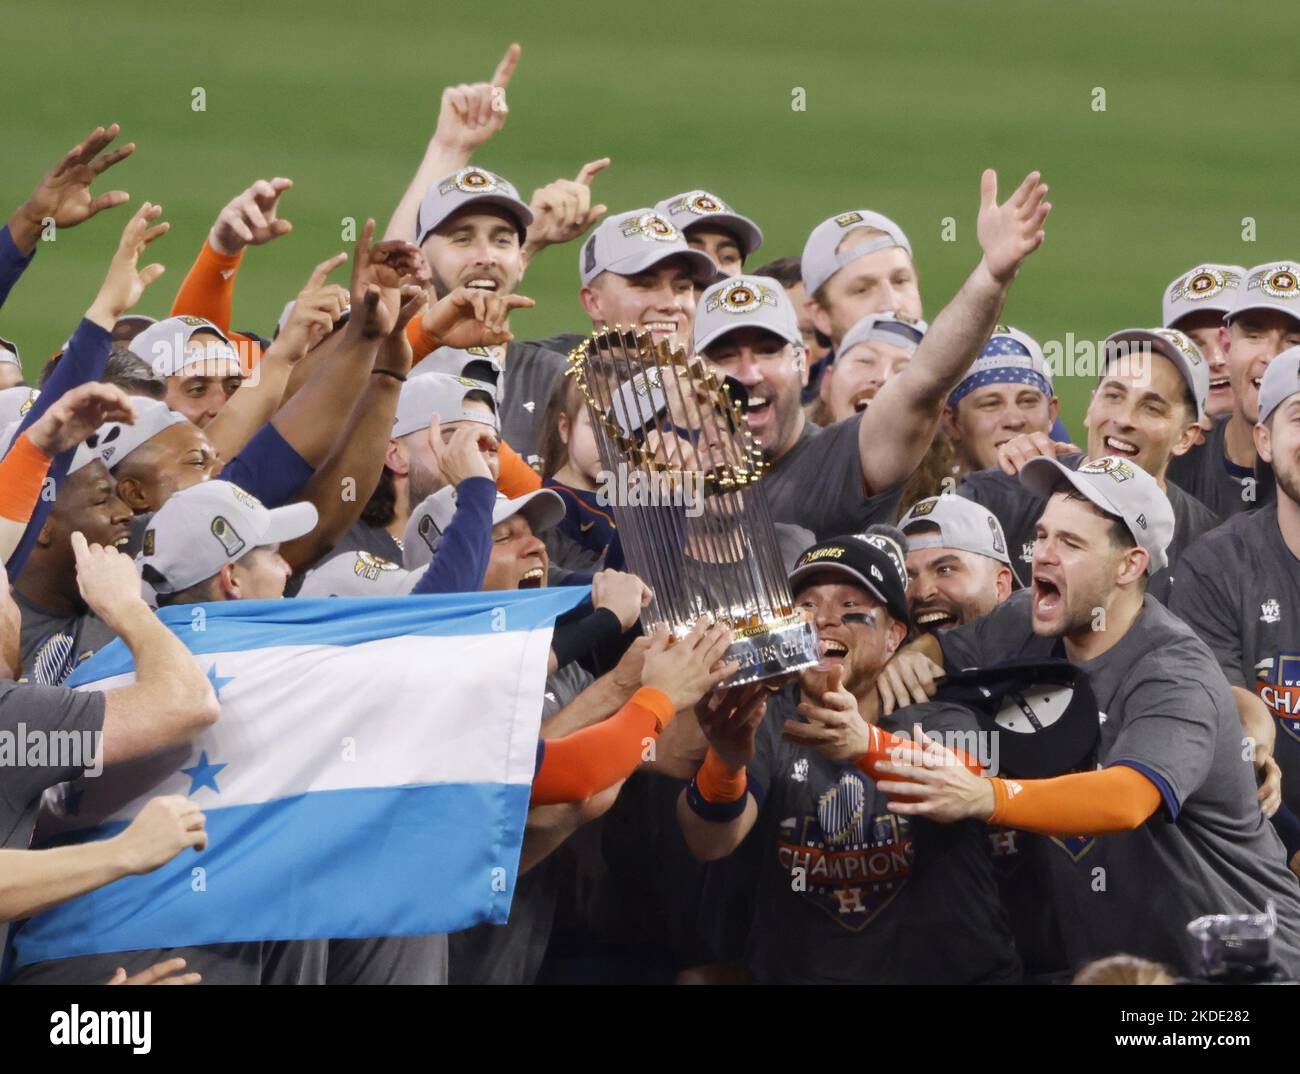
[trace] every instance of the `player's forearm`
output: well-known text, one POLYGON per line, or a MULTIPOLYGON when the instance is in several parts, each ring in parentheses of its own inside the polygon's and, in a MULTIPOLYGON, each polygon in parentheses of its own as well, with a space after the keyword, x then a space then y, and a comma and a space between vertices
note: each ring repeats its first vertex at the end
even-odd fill
POLYGON ((129 874, 119 843, 111 839, 45 850, 0 849, 0 922, 11 921, 34 915, 71 898, 93 891, 129 874))
POLYGON ((958 385, 996 324, 1010 286, 995 280, 982 259, 955 295, 934 319, 910 362, 898 376, 910 389, 909 396, 918 399, 918 405, 938 415, 952 390, 958 385))
POLYGON ((273 343, 261 360, 250 380, 256 382, 242 385, 229 399, 204 430, 219 458, 232 459, 244 449, 257 431, 271 419, 281 404, 292 368, 291 363, 278 344, 273 343))
POLYGON ((1123 764, 1107 768, 1044 779, 1025 780, 991 779, 994 803, 988 822, 993 825, 1065 837, 1106 835, 1134 830, 1154 814, 1161 804, 1162 794, 1153 782, 1135 769, 1123 764))
POLYGON ((1251 746, 1262 746, 1270 757, 1273 753, 1276 741, 1276 723, 1264 702, 1255 694, 1243 687, 1233 685, 1232 689, 1244 735, 1251 740, 1251 746))
POLYGON ((427 188, 436 180, 465 166, 469 160, 469 151, 444 145, 435 137, 429 142, 421 162, 414 176, 400 200, 384 232, 383 240, 417 241, 416 228, 418 210, 427 188))
POLYGON ((542 722, 541 737, 545 739, 561 738, 584 728, 600 722, 619 710, 629 698, 620 696, 622 692, 613 683, 610 676, 605 676, 590 685, 554 716, 542 722))
POLYGON ((0 462, 0 561, 7 560, 19 543, 37 505, 52 459, 32 443, 25 432, 17 438, 9 451, 0 462))
POLYGON ((340 429, 347 421, 357 400, 366 390, 380 341, 366 339, 345 329, 337 352, 326 362, 318 364, 309 381, 276 412, 272 424, 301 457, 315 469, 323 464, 333 449, 340 429))
POLYGON ((700 794, 700 782, 705 776, 705 767, 717 757, 710 752, 693 783, 680 793, 676 808, 677 819, 687 845, 694 857, 702 861, 714 861, 728 856, 736 849, 752 829, 758 814, 758 806, 755 799, 745 788, 744 770, 733 774, 740 788, 737 796, 731 797, 735 790, 719 793, 710 789, 705 778, 704 794, 712 798, 732 799, 728 801, 710 802, 700 794))
POLYGON ((209 236, 205 241, 195 261, 184 279, 172 305, 171 316, 190 315, 209 320, 224 332, 228 332, 233 310, 233 292, 237 275, 244 253, 242 249, 234 254, 223 254, 214 249, 209 236))
POLYGON ((303 490, 303 497, 315 506, 319 515, 317 524, 309 534, 281 545, 281 554, 295 571, 305 570, 325 557, 360 516, 379 482, 402 383, 390 376, 373 374, 331 456, 315 473, 303 490))

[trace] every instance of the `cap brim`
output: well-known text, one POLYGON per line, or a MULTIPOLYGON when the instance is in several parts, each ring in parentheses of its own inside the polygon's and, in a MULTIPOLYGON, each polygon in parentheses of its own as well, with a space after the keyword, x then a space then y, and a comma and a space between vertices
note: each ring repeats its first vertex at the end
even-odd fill
POLYGON ((713 330, 695 341, 695 352, 702 352, 731 332, 747 329, 760 329, 766 331, 792 345, 803 345, 803 336, 796 329, 791 333, 785 333, 769 324, 758 321, 741 320, 734 323, 721 323, 713 330))
POLYGON ((451 217, 473 207, 488 206, 495 206, 504 210, 514 218, 521 233, 526 231, 535 218, 528 206, 522 202, 507 195, 486 193, 482 195, 469 197, 455 205, 439 218, 423 225, 416 244, 422 244, 426 238, 451 217))
POLYGON ((282 543, 305 535, 315 527, 319 517, 315 506, 306 502, 292 504, 269 510, 270 519, 264 543, 268 545, 282 543))
POLYGON ((734 234, 742 247, 742 257, 747 258, 761 246, 764 240, 763 232, 749 219, 734 213, 720 212, 700 215, 681 228, 684 234, 693 229, 710 225, 734 234))
POLYGON ((517 514, 523 514, 529 523, 534 535, 547 531, 555 527, 565 517, 566 509, 564 501, 559 494, 549 489, 541 489, 521 497, 500 503, 493 513, 492 521, 494 526, 517 514))
POLYGON ((860 572, 844 564, 819 560, 796 568, 789 574, 789 582, 792 594, 796 593, 801 582, 814 575, 824 573, 834 573, 850 578, 869 592, 888 609, 888 599, 874 583, 860 572))
POLYGON ((1125 515, 1115 504, 1102 495, 1094 483, 1088 481, 1073 470, 1053 458, 1039 457, 1030 460, 1023 465, 1019 473, 1020 484, 1035 494, 1046 498, 1067 484, 1107 514, 1123 520, 1125 515))
POLYGON ((1292 305, 1288 305, 1282 300, 1262 300, 1234 308, 1224 314, 1225 322, 1230 322, 1235 318, 1245 313, 1260 310, 1268 310, 1282 313, 1300 324, 1300 312, 1292 305))
POLYGON ((625 276, 638 274, 674 257, 684 257, 691 265, 696 282, 704 286, 710 286, 726 276, 706 253, 692 248, 682 249, 657 250, 652 248, 610 263, 604 266, 602 270, 625 276))
POLYGON ((1198 412, 1198 419, 1203 416, 1205 400, 1196 400, 1195 378, 1185 355, 1173 344, 1169 340, 1158 334, 1146 329, 1127 329, 1107 337, 1106 344, 1117 343, 1128 343, 1149 344, 1152 350, 1169 360, 1175 365, 1197 404, 1198 412))

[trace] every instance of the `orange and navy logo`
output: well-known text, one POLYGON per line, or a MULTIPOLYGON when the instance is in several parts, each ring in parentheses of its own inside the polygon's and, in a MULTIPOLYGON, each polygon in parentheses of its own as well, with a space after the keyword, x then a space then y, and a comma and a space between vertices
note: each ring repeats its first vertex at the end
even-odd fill
POLYGON ((1280 729, 1300 742, 1300 652, 1277 652, 1274 656, 1263 659, 1256 664, 1255 692, 1268 708, 1276 720, 1280 729))

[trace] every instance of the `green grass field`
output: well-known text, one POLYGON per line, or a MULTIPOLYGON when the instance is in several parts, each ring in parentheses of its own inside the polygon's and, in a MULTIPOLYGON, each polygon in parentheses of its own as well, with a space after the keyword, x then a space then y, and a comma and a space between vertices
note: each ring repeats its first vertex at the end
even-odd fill
MULTIPOLYGON (((431 134, 442 85, 487 79, 508 41, 522 41, 525 53, 510 89, 511 121, 477 159, 512 178, 523 194, 599 155, 614 157, 595 190, 617 212, 696 186, 708 187, 760 222, 768 238, 758 260, 799 252, 810 228, 831 213, 868 206, 898 219, 913 240, 928 316, 936 313, 978 258, 974 222, 981 168, 997 167, 1006 191, 1031 168, 1040 168, 1053 189, 1047 241, 1015 285, 1005 317, 1042 339, 1099 339, 1118 327, 1157 322, 1161 289, 1177 272, 1203 259, 1246 263, 1300 253, 1300 219, 1288 176, 1292 89, 1300 58, 1267 46, 1295 38, 1300 9, 1251 3, 1085 3, 936 0, 895 5, 749 0, 727 6, 670 0, 633 7, 570 2, 418 5, 387 0, 181 6, 132 0, 91 6, 50 0, 38 5, 4 4, 3 213, 19 202, 44 170, 93 125, 117 120, 139 151, 113 173, 113 183, 164 206, 173 232, 154 247, 169 272, 146 296, 140 311, 162 316, 218 208, 255 178, 286 174, 297 183, 283 205, 295 234, 246 258, 236 298, 235 326, 268 331, 313 264, 338 248, 341 217, 375 215, 383 225, 431 134), (941 242, 941 221, 957 220, 957 242, 941 242), (1255 219, 1257 242, 1242 242, 1243 217, 1255 219), (207 111, 190 110, 195 86, 206 90, 207 111), (791 110, 793 88, 806 90, 806 112, 791 110), (1106 111, 1092 110, 1096 86, 1106 91, 1106 111)), ((0 316, 0 334, 19 341, 29 373, 66 337, 93 296, 126 213, 119 209, 47 244, 0 316)), ((520 339, 584 327, 577 300, 576 249, 548 250, 521 288, 539 304, 513 322, 520 339)), ((1059 385, 1076 432, 1088 385, 1059 385)))

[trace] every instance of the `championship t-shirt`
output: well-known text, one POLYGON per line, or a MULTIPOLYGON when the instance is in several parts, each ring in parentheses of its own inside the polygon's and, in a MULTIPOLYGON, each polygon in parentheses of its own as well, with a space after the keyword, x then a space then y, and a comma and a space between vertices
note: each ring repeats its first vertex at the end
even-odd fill
MULTIPOLYGON (((959 494, 982 505, 997 517, 1004 531, 1012 564, 1023 584, 1028 585, 1031 579, 1033 547, 1036 539, 1036 525, 1047 499, 1036 495, 1020 484, 1019 477, 1008 475, 996 467, 967 474, 956 490, 959 494)), ((1204 533, 1219 525, 1220 519, 1201 503, 1176 485, 1169 484, 1166 491, 1174 514, 1174 533, 1167 551, 1168 565, 1149 578, 1148 593, 1164 603, 1168 602, 1177 566, 1182 552, 1204 533)), ((1069 454, 1057 460, 1071 469, 1077 469, 1085 458, 1084 454, 1069 454)))
MULTIPOLYGON (((872 779, 851 764, 832 761, 817 751, 782 740, 784 721, 797 718, 792 691, 773 697, 758 735, 756 756, 748 768, 749 787, 761 806, 755 828, 762 856, 747 960, 757 981, 765 983, 942 984, 1002 983, 1018 980, 1021 971, 1010 929, 996 889, 985 826, 973 820, 947 826, 891 813, 872 779)), ((961 706, 934 703, 909 707, 898 720, 882 718, 881 727, 910 733, 915 723, 931 734, 977 729, 973 715, 961 706)))
POLYGON ((15 589, 12 596, 21 613, 20 649, 22 669, 21 681, 44 685, 61 685, 82 661, 88 659, 116 637, 115 632, 89 610, 79 614, 58 614, 35 605, 15 589))
MULTIPOLYGON (((1093 959, 1124 952, 1164 963, 1187 975, 1197 970, 1197 948, 1185 925, 1201 915, 1258 913, 1273 899, 1279 916, 1274 955, 1292 976, 1300 972, 1300 883, 1286 866, 1283 845, 1258 806, 1252 756, 1242 748, 1242 731, 1230 688, 1208 648, 1187 625, 1148 594, 1137 619, 1119 641, 1099 657, 1079 665, 1091 682, 1101 721, 1096 760, 1100 767, 1122 764, 1141 772, 1160 790, 1164 806, 1134 831, 1097 837, 1051 838, 1046 863, 1059 928, 1071 970, 1093 959)), ((987 615, 941 636, 944 668, 986 667, 1017 659, 1044 659, 1064 654, 1059 639, 1034 635, 1031 620, 1032 590, 1019 591, 987 615)))
POLYGON ((1300 810, 1300 563, 1284 542, 1277 521, 1276 502, 1263 510, 1237 515, 1193 546, 1183 559, 1178 590, 1170 607, 1198 634, 1212 652, 1229 683, 1253 691, 1271 711, 1277 723, 1275 758, 1283 771, 1282 789, 1284 800, 1293 811, 1300 810))

